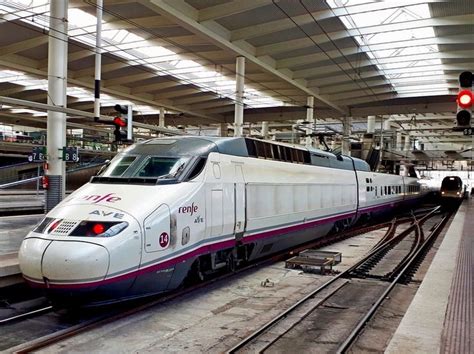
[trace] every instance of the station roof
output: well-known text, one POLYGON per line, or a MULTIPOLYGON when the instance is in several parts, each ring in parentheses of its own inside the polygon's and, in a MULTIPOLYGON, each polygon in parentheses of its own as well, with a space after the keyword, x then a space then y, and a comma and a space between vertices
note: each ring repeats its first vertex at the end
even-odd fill
MULTIPOLYGON (((135 112, 148 122, 155 120, 160 107, 165 107, 170 125, 199 125, 233 121, 235 98, 235 56, 244 56, 246 60, 245 120, 252 122, 269 121, 282 123, 282 129, 296 119, 305 118, 307 96, 315 96, 315 115, 319 122, 340 131, 340 119, 345 116, 355 116, 355 124, 363 124, 368 115, 383 115, 391 120, 392 127, 403 130, 408 134, 426 135, 443 142, 469 144, 472 138, 448 131, 454 126, 456 109, 455 95, 458 91, 458 76, 460 72, 474 69, 474 3, 470 1, 407 0, 389 1, 361 0, 294 1, 248 0, 104 0, 102 80, 102 112, 107 113, 115 103, 133 104, 135 112)), ((0 95, 46 103, 49 29, 49 2, 45 0, 12 0, 0 3, 0 95)), ((93 107, 96 1, 69 0, 68 107, 91 111, 93 107)), ((0 122, 19 122, 26 118, 32 124, 44 121, 45 112, 3 105, 0 109, 0 122)), ((354 125, 353 130, 365 128, 354 125)))

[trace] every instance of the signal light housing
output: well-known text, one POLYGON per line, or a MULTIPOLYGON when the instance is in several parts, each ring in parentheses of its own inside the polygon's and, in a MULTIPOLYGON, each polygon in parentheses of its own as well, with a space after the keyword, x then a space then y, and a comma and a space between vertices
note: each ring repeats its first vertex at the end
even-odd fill
POLYGON ((461 88, 471 88, 473 83, 473 76, 472 72, 466 71, 464 72, 462 72, 459 77, 459 83, 461 88))
POLYGON ((467 110, 461 110, 457 112, 456 118, 458 127, 461 127, 462 129, 470 127, 471 116, 471 112, 470 112, 467 110))
POLYGON ((471 108, 473 104, 473 94, 472 92, 473 76, 472 72, 466 71, 459 74, 459 80, 460 90, 458 93, 456 101, 457 103, 457 112, 456 116, 457 126, 453 129, 460 131, 471 128, 471 122, 472 112, 471 108))

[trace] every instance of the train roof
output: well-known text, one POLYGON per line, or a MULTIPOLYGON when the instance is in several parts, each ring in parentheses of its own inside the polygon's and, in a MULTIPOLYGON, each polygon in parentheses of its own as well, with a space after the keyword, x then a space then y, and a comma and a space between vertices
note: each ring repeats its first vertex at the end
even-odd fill
POLYGON ((369 165, 363 160, 341 155, 337 155, 333 153, 313 148, 308 148, 301 146, 251 138, 235 137, 180 136, 174 137, 153 138, 131 146, 125 150, 127 153, 156 154, 158 148, 160 155, 171 156, 206 156, 212 152, 218 152, 223 154, 246 157, 261 157, 267 159, 289 162, 312 164, 318 166, 352 170, 354 161, 355 170, 366 171, 370 171, 369 165))

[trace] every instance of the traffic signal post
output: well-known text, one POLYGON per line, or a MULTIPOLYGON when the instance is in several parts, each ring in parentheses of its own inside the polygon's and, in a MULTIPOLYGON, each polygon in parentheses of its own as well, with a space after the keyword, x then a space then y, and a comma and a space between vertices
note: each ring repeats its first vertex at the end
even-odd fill
POLYGON ((114 143, 118 144, 126 142, 133 142, 133 111, 131 105, 122 105, 116 104, 113 109, 118 113, 112 120, 108 120, 96 118, 93 119, 97 122, 114 126, 114 143), (121 129, 127 127, 126 131, 121 129))

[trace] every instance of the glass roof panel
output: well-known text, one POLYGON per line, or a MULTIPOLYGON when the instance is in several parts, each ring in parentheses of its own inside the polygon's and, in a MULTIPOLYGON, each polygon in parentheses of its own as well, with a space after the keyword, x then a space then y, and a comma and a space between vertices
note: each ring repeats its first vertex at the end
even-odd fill
POLYGON ((399 94, 405 97, 417 93, 421 90, 428 94, 447 94, 449 86, 444 75, 443 66, 436 41, 434 29, 430 26, 420 25, 418 21, 431 18, 428 4, 421 4, 395 7, 393 2, 386 1, 386 9, 379 1, 345 0, 325 0, 332 9, 338 9, 339 18, 347 28, 358 33, 354 38, 371 60, 399 94), (364 12, 358 5, 364 3, 364 12), (406 82, 410 82, 414 84, 406 87, 406 82), (433 80, 436 76, 437 83, 433 85, 433 80), (431 80, 421 80, 427 76, 431 80), (416 86, 417 78, 421 79, 416 86), (429 54, 428 58, 422 54, 429 54))
MULTIPOLYGON (((213 92, 225 97, 235 100, 235 79, 222 74, 217 68, 213 70, 193 60, 184 59, 180 54, 176 53, 170 48, 166 48, 156 42, 143 37, 126 29, 113 29, 113 23, 106 23, 102 32, 103 51, 112 53, 128 61, 133 65, 142 64, 156 71, 156 75, 171 75, 176 77, 181 83, 194 84, 201 87, 203 91, 213 92)), ((30 24, 47 30, 49 26, 49 0, 13 0, 6 2, 0 2, 0 14, 11 14, 12 19, 19 19, 30 24)), ((70 8, 68 12, 69 30, 69 36, 80 42, 95 46, 95 31, 96 17, 78 8, 70 8)), ((260 107, 265 106, 265 102, 272 106, 284 104, 281 100, 276 100, 257 90, 252 90, 252 95, 246 95, 245 104, 251 107, 260 107)), ((4 80, 15 83, 22 78, 23 73, 18 73, 17 77, 6 77, 4 72, 0 76, 0 82, 4 80)), ((84 92, 80 92, 76 90, 70 90, 71 95, 81 95, 73 97, 83 98, 84 92)), ((248 86, 245 91, 251 91, 248 86)), ((228 76, 234 76, 230 72, 228 76)), ((149 110, 149 107, 143 110, 149 110)))

